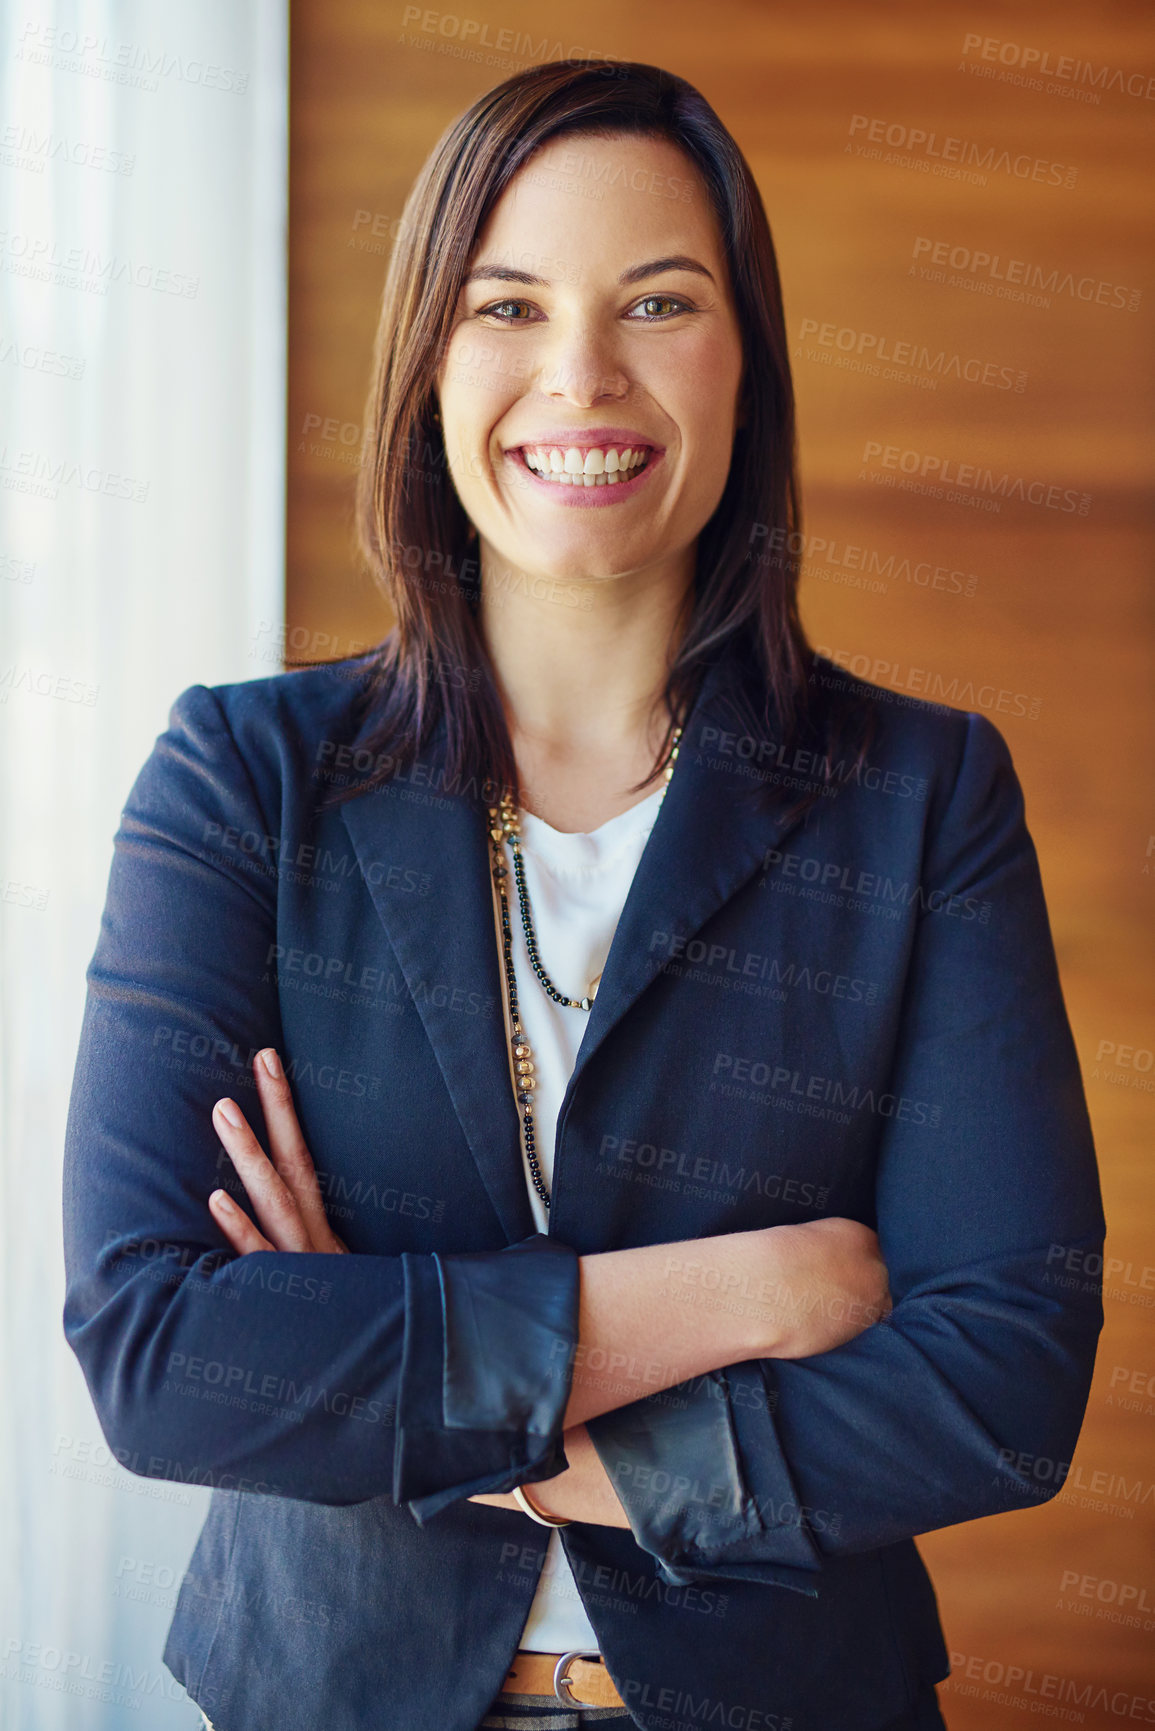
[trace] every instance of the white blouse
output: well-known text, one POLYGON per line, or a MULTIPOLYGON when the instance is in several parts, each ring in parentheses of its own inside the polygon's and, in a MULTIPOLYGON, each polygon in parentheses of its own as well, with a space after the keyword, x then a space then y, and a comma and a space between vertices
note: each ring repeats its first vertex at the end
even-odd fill
MULTIPOLYGON (((590 833, 562 833, 523 809, 518 817, 532 923, 544 969, 559 991, 575 999, 587 995, 590 980, 603 969, 628 890, 665 791, 665 782, 652 793, 590 833)), ((590 1014, 559 1005, 544 992, 529 963, 513 869, 506 883, 513 937, 513 958, 521 1021, 533 1053, 537 1082, 534 1099, 535 1146, 539 1164, 551 1196, 557 1115, 590 1014)), ((546 1559, 520 1643, 522 1649, 559 1653, 578 1648, 598 1649, 599 1643, 584 1608, 558 1532, 549 1533, 546 1559)), ((523 1151, 523 1167, 536 1228, 547 1231, 547 1211, 534 1185, 523 1151)), ((495 919, 500 906, 494 891, 495 919)))

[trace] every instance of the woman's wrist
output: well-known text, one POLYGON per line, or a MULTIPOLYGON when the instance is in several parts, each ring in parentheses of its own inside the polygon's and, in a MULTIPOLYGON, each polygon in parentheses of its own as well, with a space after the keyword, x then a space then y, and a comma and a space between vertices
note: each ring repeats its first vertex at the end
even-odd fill
POLYGON ((769 1228, 581 1256, 579 1342, 575 1350, 571 1391, 564 1420, 567 1427, 721 1366, 770 1353, 786 1326, 782 1298, 784 1265, 771 1234, 789 1229, 769 1228))
POLYGON ((629 1523, 584 1423, 566 1430, 563 1438, 568 1466, 565 1471, 547 1480, 534 1482, 526 1487, 533 1502, 542 1513, 550 1517, 627 1528, 629 1523))
MULTIPOLYGON (((567 1469, 547 1480, 533 1481, 521 1487, 541 1514, 554 1519, 628 1528, 629 1522, 585 1426, 578 1425, 564 1432, 564 1443, 568 1465, 567 1469)), ((513 1493, 486 1493, 473 1496, 469 1501, 524 1512, 513 1493)))

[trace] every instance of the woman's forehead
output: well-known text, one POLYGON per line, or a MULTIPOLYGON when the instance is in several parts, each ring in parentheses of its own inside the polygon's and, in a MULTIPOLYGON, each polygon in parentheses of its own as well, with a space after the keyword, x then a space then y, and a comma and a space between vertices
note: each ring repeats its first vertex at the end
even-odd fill
POLYGON ((526 240, 544 252, 557 253, 564 237, 566 255, 582 249, 592 265, 594 244, 599 258, 625 249, 631 255, 625 264, 661 253, 710 254, 707 264, 721 256, 722 237, 714 210, 693 160, 676 143, 658 135, 567 135, 549 140, 522 164, 489 213, 473 247, 472 266, 495 248, 526 240))

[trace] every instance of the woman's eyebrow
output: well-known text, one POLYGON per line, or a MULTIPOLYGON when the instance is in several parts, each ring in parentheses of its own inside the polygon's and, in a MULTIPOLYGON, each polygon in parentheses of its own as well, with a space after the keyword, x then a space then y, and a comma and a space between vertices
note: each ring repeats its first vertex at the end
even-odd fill
POLYGON ((687 255, 671 255, 631 267, 620 275, 619 282, 626 284, 634 283, 650 276, 670 271, 686 271, 698 273, 714 281, 712 273, 700 262, 687 255))
MULTIPOLYGON (((712 273, 701 263, 687 255, 671 255, 632 266, 620 274, 618 280, 622 284, 632 284, 651 276, 670 271, 688 271, 700 274, 714 281, 712 273)), ((529 286, 550 286, 549 279, 522 270, 494 263, 481 263, 472 269, 463 280, 465 284, 480 280, 486 280, 517 283, 529 286)))

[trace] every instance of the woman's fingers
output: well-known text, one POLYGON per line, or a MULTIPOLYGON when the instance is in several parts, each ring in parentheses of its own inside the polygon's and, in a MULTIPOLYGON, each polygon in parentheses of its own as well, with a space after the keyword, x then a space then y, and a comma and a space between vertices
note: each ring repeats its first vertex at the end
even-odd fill
POLYGON ((309 1232, 294 1194, 266 1156, 236 1103, 227 1098, 217 1102, 213 1112, 214 1126, 243 1184, 268 1243, 266 1247, 286 1251, 307 1251, 314 1248, 309 1232))
POLYGON ((257 1055, 253 1067, 268 1134, 272 1162, 295 1199, 310 1238, 309 1248, 323 1252, 345 1251, 345 1247, 332 1231, 328 1222, 314 1165, 299 1125, 289 1084, 275 1050, 269 1047, 257 1055))
POLYGON ((252 1223, 244 1212, 224 1190, 217 1189, 209 1197, 210 1212, 232 1248, 240 1254, 244 1255, 256 1250, 271 1250, 275 1248, 252 1223))

